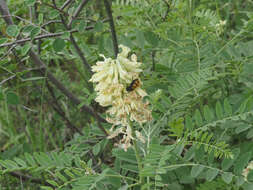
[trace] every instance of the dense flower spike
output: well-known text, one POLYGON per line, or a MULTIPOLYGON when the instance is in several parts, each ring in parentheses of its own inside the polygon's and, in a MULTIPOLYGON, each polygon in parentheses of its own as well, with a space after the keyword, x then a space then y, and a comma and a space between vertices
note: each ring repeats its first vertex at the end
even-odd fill
POLYGON ((123 138, 121 141, 119 146, 126 150, 131 144, 131 139, 134 139, 131 135, 131 130, 129 126, 129 120, 135 122, 142 123, 152 120, 151 113, 148 107, 149 102, 143 102, 143 97, 147 96, 147 93, 139 86, 130 92, 126 90, 127 86, 135 79, 138 79, 141 84, 141 81, 138 75, 143 71, 140 69, 141 63, 137 62, 137 58, 135 54, 132 54, 130 60, 128 57, 130 50, 129 48, 122 45, 120 45, 122 52, 118 54, 117 59, 106 58, 104 55, 100 55, 104 58, 104 61, 100 61, 96 63, 97 64, 91 68, 94 73, 90 81, 96 84, 95 89, 97 93, 96 101, 102 106, 111 106, 108 110, 107 121, 113 124, 113 128, 117 125, 121 125, 122 127, 112 132, 109 138, 113 138, 119 134, 123 134, 123 138))

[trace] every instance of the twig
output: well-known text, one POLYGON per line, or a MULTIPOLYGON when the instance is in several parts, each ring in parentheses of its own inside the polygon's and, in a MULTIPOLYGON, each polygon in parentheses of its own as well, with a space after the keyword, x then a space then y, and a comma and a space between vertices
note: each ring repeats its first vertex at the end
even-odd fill
POLYGON ((114 48, 114 53, 116 58, 119 50, 118 49, 118 45, 116 33, 114 24, 114 20, 113 19, 111 7, 108 1, 106 0, 104 0, 104 4, 106 9, 107 14, 109 18, 110 27, 112 35, 112 39, 114 48))
POLYGON ((23 180, 32 182, 37 184, 46 185, 52 187, 53 187, 52 185, 45 181, 39 180, 41 179, 30 177, 32 176, 25 175, 21 173, 17 172, 10 172, 10 176, 11 174, 14 178, 15 177, 19 179, 22 178, 23 180))
POLYGON ((60 9, 62 10, 71 3, 72 0, 67 0, 61 7, 60 9))
POLYGON ((4 0, 0 0, 0 11, 5 21, 8 25, 12 25, 13 23, 11 16, 9 12, 9 10, 5 1, 4 0))
MULTIPOLYGON (((82 102, 75 96, 61 83, 53 76, 51 72, 47 71, 47 76, 52 83, 66 96, 75 104, 78 105, 82 102)), ((35 64, 44 68, 45 69, 41 69, 41 71, 44 75, 46 66, 45 65, 36 54, 32 51, 30 51, 30 56, 32 60, 35 64)), ((106 122, 106 120, 93 111, 93 109, 85 105, 84 104, 81 108, 81 110, 86 112, 94 116, 94 117, 102 122, 106 122)))
POLYGON ((151 53, 152 63, 152 71, 155 71, 155 56, 156 52, 154 49, 151 53))
POLYGON ((92 73, 91 68, 83 54, 82 51, 76 42, 72 34, 70 34, 70 41, 73 43, 74 47, 76 50, 84 65, 90 74, 92 73))
POLYGON ((38 25, 35 24, 29 20, 23 18, 15 15, 2 15, 4 16, 0 16, 4 18, 5 17, 10 17, 8 16, 14 17, 20 20, 30 24, 31 25, 32 25, 39 28, 46 33, 50 34, 49 33, 51 32, 49 32, 38 25))
POLYGON ((1 60, 7 56, 9 53, 10 55, 10 52, 14 50, 14 48, 18 45, 13 45, 13 46, 9 48, 9 49, 0 59, 1 60))
MULTIPOLYGON (((25 42, 35 40, 39 40, 45 38, 57 37, 62 35, 67 32, 72 33, 78 32, 78 30, 74 29, 72 30, 70 30, 68 31, 55 33, 45 34, 34 37, 34 39, 28 38, 17 40, 16 41, 3 44, 0 45, 0 49, 2 47, 11 46, 15 44, 21 44, 25 42)), ((93 26, 89 26, 84 29, 86 30, 91 30, 95 27, 93 26)), ((106 19, 105 21, 107 21, 106 19)))
MULTIPOLYGON (((82 61, 82 62, 90 74, 92 73, 91 70, 91 68, 86 59, 85 56, 84 56, 82 51, 76 42, 72 34, 70 34, 70 40, 74 46, 75 50, 76 48, 77 53, 81 59, 82 61)), ((60 14, 61 19, 62 23, 68 31, 69 30, 71 29, 71 24, 69 27, 66 23, 62 15, 60 14)), ((83 3, 84 5, 83 6, 79 5, 79 6, 77 9, 79 8, 79 13, 81 10, 79 7, 81 7, 83 8, 85 4, 85 3, 82 2, 81 4, 83 3)), ((52 0, 53 3, 56 8, 56 4, 55 0, 52 0)), ((88 2, 86 1, 85 1, 86 3, 88 2)))
POLYGON ((71 18, 71 19, 67 25, 67 27, 71 27, 73 20, 77 17, 78 17, 79 14, 87 3, 90 1, 88 0, 82 0, 82 1, 76 10, 71 18))
POLYGON ((43 28, 48 25, 52 23, 61 23, 61 21, 59 20, 51 20, 41 25, 42 29, 43 28))
POLYGON ((63 11, 63 10, 58 8, 53 5, 43 2, 43 4, 57 10, 62 13, 66 16, 69 16, 69 14, 63 11))
POLYGON ((16 74, 15 74, 11 76, 6 79, 4 79, 4 80, 0 82, 0 86, 9 80, 10 80, 15 77, 16 77, 16 74))
POLYGON ((162 1, 166 4, 167 8, 165 15, 163 18, 163 20, 165 20, 170 10, 170 8, 171 8, 169 3, 165 0, 162 1))
MULTIPOLYGON (((58 33, 53 33, 40 35, 35 37, 34 39, 28 38, 17 40, 16 41, 3 44, 0 45, 0 49, 2 47, 11 46, 15 44, 21 44, 28 41, 37 40, 45 38, 57 37, 63 35, 65 32, 60 32, 58 33)), ((66 31, 66 32, 75 33, 73 32, 78 32, 78 30, 72 30, 70 31, 66 31)))
POLYGON ((70 121, 67 117, 65 113, 62 109, 58 102, 53 90, 53 89, 47 81, 46 83, 47 87, 54 101, 52 105, 55 110, 63 119, 66 123, 66 125, 72 132, 74 135, 74 132, 78 132, 81 135, 85 135, 78 129, 80 128, 78 128, 70 122, 70 121))
MULTIPOLYGON (((38 3, 35 3, 34 6, 35 20, 38 21, 39 16, 38 9, 38 5, 37 7, 38 3)), ((37 45, 38 54, 40 55, 41 51, 41 45, 42 41, 40 40, 38 40, 37 45)), ((42 25, 41 28, 45 29, 42 25)))

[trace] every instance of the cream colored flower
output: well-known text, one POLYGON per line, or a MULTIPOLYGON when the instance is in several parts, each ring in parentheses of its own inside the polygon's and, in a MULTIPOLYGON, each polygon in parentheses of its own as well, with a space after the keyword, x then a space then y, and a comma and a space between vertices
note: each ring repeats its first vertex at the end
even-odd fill
POLYGON ((143 101, 143 97, 147 96, 147 93, 140 87, 138 87, 133 90, 129 92, 126 89, 129 84, 135 79, 137 79, 141 82, 139 75, 142 71, 140 62, 137 62, 137 57, 134 53, 129 60, 128 56, 131 49, 127 47, 120 44, 120 46, 118 46, 123 50, 118 54, 116 59, 107 58, 103 55, 99 55, 104 58, 104 61, 98 61, 96 65, 92 66, 92 70, 94 73, 90 81, 96 84, 95 91, 97 92, 97 96, 95 100, 102 106, 111 106, 107 111, 108 115, 106 119, 108 122, 113 124, 111 131, 111 135, 107 138, 113 138, 120 134, 123 134, 123 138, 118 145, 126 150, 127 148, 131 146, 131 141, 133 138, 131 129, 129 125, 129 121, 136 122, 141 124, 148 121, 152 120, 151 113, 148 107, 149 102, 143 101), (113 132, 114 126, 120 125, 122 126, 114 131, 113 132))
POLYGON ((226 20, 222 21, 224 20, 220 20, 219 23, 218 23, 215 25, 216 33, 218 36, 222 33, 223 33, 224 29, 224 27, 226 24, 226 20))

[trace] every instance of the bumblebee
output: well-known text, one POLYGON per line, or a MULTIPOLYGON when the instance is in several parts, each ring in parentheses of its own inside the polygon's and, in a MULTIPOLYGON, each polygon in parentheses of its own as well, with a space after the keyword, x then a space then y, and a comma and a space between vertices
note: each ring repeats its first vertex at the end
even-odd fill
POLYGON ((130 92, 134 90, 138 87, 140 86, 140 80, 138 79, 134 79, 126 89, 129 93, 130 92))

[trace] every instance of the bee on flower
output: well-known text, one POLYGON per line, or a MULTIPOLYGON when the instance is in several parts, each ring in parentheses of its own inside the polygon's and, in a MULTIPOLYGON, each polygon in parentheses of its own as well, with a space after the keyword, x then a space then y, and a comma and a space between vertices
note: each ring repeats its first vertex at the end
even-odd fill
MULTIPOLYGON (((138 75, 143 71, 140 67, 141 63, 137 61, 137 57, 134 53, 129 60, 128 56, 131 49, 127 47, 120 44, 120 46, 118 46, 123 50, 118 54, 116 59, 107 58, 103 55, 99 55, 104 58, 104 61, 98 61, 96 65, 92 66, 92 70, 94 73, 90 80, 91 82, 95 83, 95 91, 97 92, 97 96, 95 100, 102 106, 111 106, 107 111, 108 115, 106 119, 108 122, 113 124, 111 131, 111 135, 107 138, 112 138, 120 134, 123 134, 123 138, 120 142, 119 146, 125 149, 131 146, 132 134, 131 128, 129 126, 129 122, 136 122, 141 124, 149 121, 152 119, 151 115, 151 111, 148 106, 150 102, 142 100, 147 94, 141 87, 141 80, 138 75), (113 131, 114 127, 120 125, 121 127, 113 131)), ((144 141, 142 138, 142 142, 144 141)))

